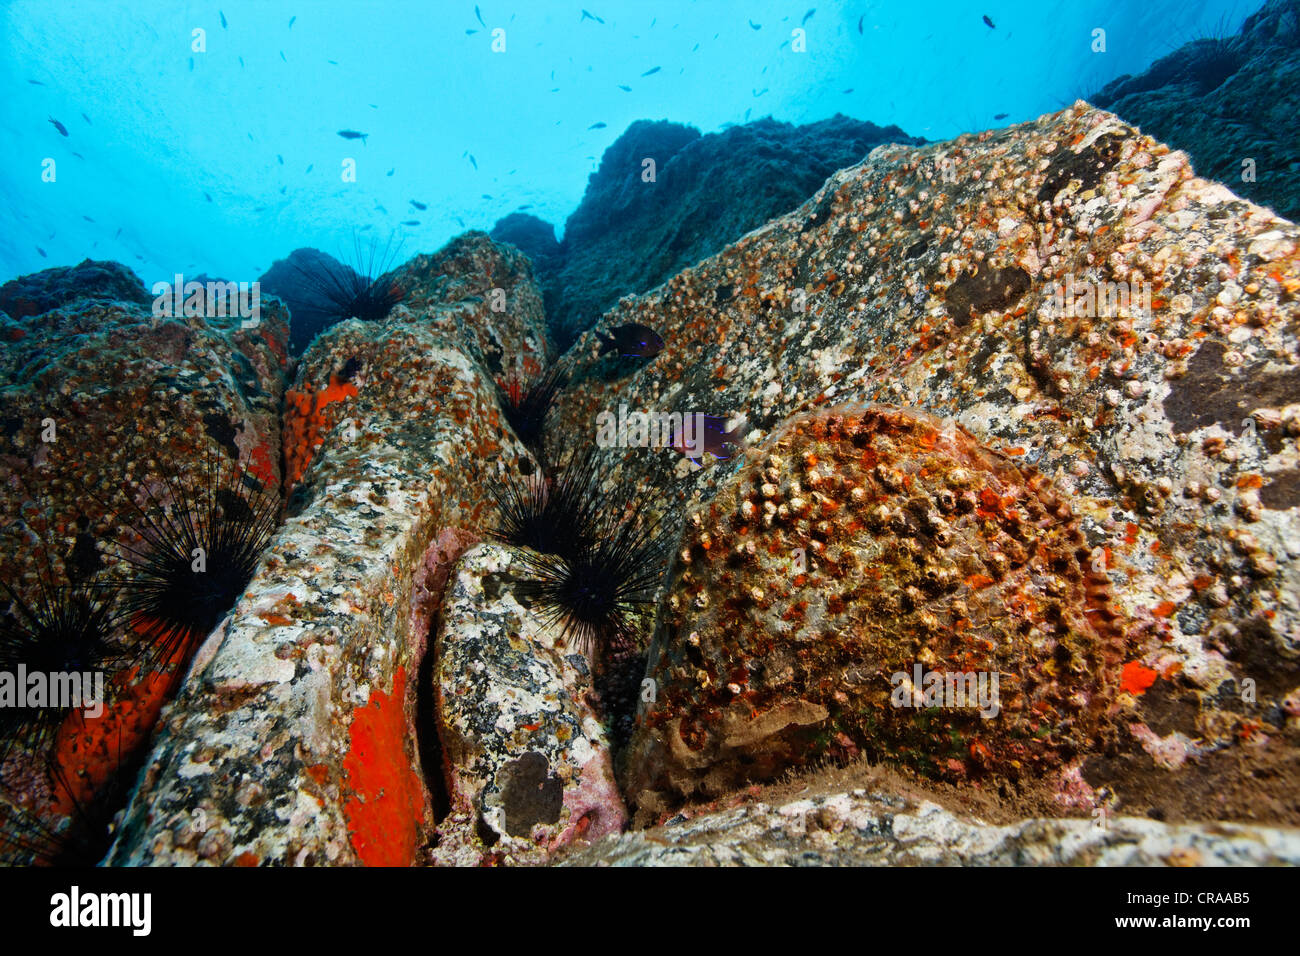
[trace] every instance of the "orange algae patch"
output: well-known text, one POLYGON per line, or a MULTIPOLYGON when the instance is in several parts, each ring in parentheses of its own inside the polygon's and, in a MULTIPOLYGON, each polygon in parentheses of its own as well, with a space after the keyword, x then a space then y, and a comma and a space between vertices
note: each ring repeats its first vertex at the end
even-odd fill
POLYGON ((324 412, 329 405, 359 395, 356 386, 349 382, 340 382, 335 374, 330 374, 330 385, 315 394, 308 385, 303 391, 290 390, 285 393, 286 409, 283 440, 284 444, 286 485, 291 487, 300 480, 314 454, 315 449, 331 425, 324 412))
POLYGON ((1156 617, 1163 618, 1168 618, 1173 612, 1177 606, 1174 602, 1166 600, 1161 602, 1154 607, 1153 613, 1156 617))
POLYGON ((1154 683, 1158 676, 1158 672, 1141 664, 1137 661, 1130 661, 1124 665, 1121 678, 1121 686, 1124 691, 1141 695, 1154 683))
POLYGON ((404 667, 399 667, 395 674, 391 694, 373 690, 368 705, 355 711, 350 729, 350 746, 342 765, 352 794, 344 808, 353 847, 361 861, 367 866, 410 866, 414 861, 423 810, 422 785, 413 770, 405 748, 408 732, 403 706, 406 682, 404 667))

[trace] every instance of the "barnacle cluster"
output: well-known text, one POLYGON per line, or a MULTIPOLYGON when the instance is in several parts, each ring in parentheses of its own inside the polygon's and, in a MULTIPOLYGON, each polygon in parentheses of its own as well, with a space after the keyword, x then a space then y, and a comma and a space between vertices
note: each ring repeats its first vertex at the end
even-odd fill
POLYGON ((1108 599, 1108 582, 1069 507, 1045 477, 984 446, 953 422, 879 406, 848 405, 794 417, 712 499, 688 516, 666 612, 646 673, 657 682, 657 701, 637 727, 628 761, 632 798, 652 792, 709 793, 824 758, 849 758, 861 754, 951 781, 986 775, 1012 779, 1048 771, 1101 745, 1111 725, 1124 641, 1123 625, 1108 599), (991 717, 972 706, 898 706, 899 674, 910 682, 918 664, 928 672, 998 675, 998 713, 991 717))

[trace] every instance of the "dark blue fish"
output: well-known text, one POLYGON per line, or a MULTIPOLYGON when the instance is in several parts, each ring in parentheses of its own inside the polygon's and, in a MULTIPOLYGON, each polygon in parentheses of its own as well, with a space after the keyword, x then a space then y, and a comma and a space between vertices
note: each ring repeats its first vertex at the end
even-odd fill
POLYGON ((478 5, 475 5, 474 11, 476 17, 482 26, 486 27, 486 24, 482 16, 478 5))
POLYGON ((813 17, 816 8, 811 8, 803 17, 801 21, 801 25, 805 24, 809 19, 813 17))
POLYGON ((29 84, 43 86, 47 85, 40 81, 32 79, 28 79, 29 84))
POLYGON ((338 131, 337 135, 350 140, 361 139, 365 146, 368 136, 369 135, 360 132, 348 129, 338 131))
POLYGON ((616 352, 621 355, 648 358, 655 356, 664 348, 664 341, 656 331, 649 327, 639 323, 631 323, 611 328, 608 336, 596 330, 595 334, 601 345, 598 355, 616 352))
POLYGON ((991 29, 996 29, 995 25, 988 15, 984 15, 982 18, 984 23, 991 29))
POLYGON ((475 158, 471 153, 468 157, 471 163, 476 170, 478 169, 477 163, 475 158))
POLYGON ((77 158, 80 159, 84 160, 84 156, 75 151, 72 151, 72 155, 77 158))
POLYGON ((277 155, 277 159, 280 165, 284 165, 284 161, 282 155, 278 154, 275 154, 277 155))
POLYGON ((462 228, 466 228, 466 224, 462 218, 456 215, 455 219, 462 228))
POLYGON ((698 51, 700 44, 696 43, 692 49, 692 52, 698 51))
POLYGON ((533 208, 533 204, 524 204, 517 207, 517 209, 521 211, 533 208))
POLYGON ((288 22, 288 28, 291 29, 293 25, 296 20, 296 15, 292 16, 288 22))
MULTIPOLYGON (((670 446, 692 460, 696 465, 700 464, 706 453, 720 460, 730 459, 742 446, 742 431, 748 423, 743 419, 730 431, 725 430, 728 418, 722 416, 702 415, 700 419, 691 419, 692 431, 697 421, 703 425, 702 431, 695 431, 690 437, 692 447, 688 447, 685 422, 680 432, 674 423, 672 440, 670 446)), ((683 413, 683 419, 691 413, 683 413)))
POLYGON ((844 90, 841 92, 844 94, 850 94, 854 92, 854 88, 848 88, 844 90))
POLYGON ((243 59, 242 56, 237 56, 238 60, 241 67, 241 69, 245 67, 245 64, 243 59))
POLYGON ((227 29, 228 25, 225 17, 223 12, 219 10, 219 16, 221 25, 223 29, 227 29))
POLYGON ((591 130, 600 129, 606 128, 607 124, 603 122, 598 122, 592 125, 587 129, 591 130))
POLYGON ((405 220, 400 224, 407 226, 417 226, 421 223, 417 220, 405 220))
POLYGON ((760 91, 756 90, 752 91, 753 97, 757 98, 769 91, 769 88, 764 88, 760 91))
POLYGON ((619 88, 624 91, 630 92, 632 87, 622 84, 618 84, 619 88))
POLYGON ((993 116, 994 120, 1001 120, 1005 119, 1010 115, 1007 113, 1000 113, 993 116))
POLYGON ((761 24, 756 24, 751 20, 749 20, 748 23, 751 28, 756 31, 761 29, 761 24))
POLYGON ((204 195, 207 201, 211 203, 213 200, 209 193, 205 192, 204 191, 204 195))
POLYGON ((647 77, 656 73, 661 70, 661 66, 656 66, 644 72, 641 76, 643 77, 647 77))
POLYGON ((376 209, 382 213, 387 214, 388 212, 385 207, 378 203, 376 203, 376 209))
POLYGON ((494 199, 492 198, 494 197, 490 194, 483 193, 485 194, 481 194, 481 198, 488 200, 494 199))
POLYGON ((413 200, 409 200, 410 204, 416 208, 421 211, 427 210, 427 205, 421 202, 413 200))
POLYGON ((748 121, 752 112, 752 108, 748 108, 745 112, 743 117, 744 121, 748 121))
POLYGON ((57 129, 59 133, 65 137, 69 136, 68 129, 60 122, 51 117, 48 121, 57 129))
POLYGON ((95 220, 92 218, 83 214, 82 218, 86 221, 91 223, 95 223, 95 220))
POLYGON ((476 29, 472 28, 468 28, 464 31, 466 35, 473 35, 480 31, 476 29))
POLYGON ((387 177, 391 177, 394 175, 395 169, 396 168, 391 168, 386 174, 387 177))
POLYGON ((194 58, 189 56, 189 71, 194 72, 194 58))
POLYGON ((583 20, 590 19, 595 21, 603 25, 606 22, 601 18, 591 13, 585 9, 582 9, 581 13, 580 22, 583 20))
POLYGON ((40 247, 36 245, 36 249, 40 255, 44 258, 48 258, 47 253, 40 247))
POLYGON ((115 240, 120 237, 122 230, 120 226, 113 238, 115 240))
POLYGON ((287 188, 286 186, 282 186, 279 191, 281 195, 282 195, 286 194, 287 188))
POLYGON ((310 165, 306 168, 305 173, 310 173, 314 167, 314 164, 308 164, 310 165))
POLYGON ((860 16, 857 26, 858 31, 860 35, 863 34, 863 24, 865 15, 860 16))
POLYGON ((287 63, 287 59, 282 49, 279 52, 280 57, 283 61, 287 63))
POLYGON ((337 61, 330 59, 331 60, 327 60, 327 64, 328 63, 335 66, 339 65, 337 61))

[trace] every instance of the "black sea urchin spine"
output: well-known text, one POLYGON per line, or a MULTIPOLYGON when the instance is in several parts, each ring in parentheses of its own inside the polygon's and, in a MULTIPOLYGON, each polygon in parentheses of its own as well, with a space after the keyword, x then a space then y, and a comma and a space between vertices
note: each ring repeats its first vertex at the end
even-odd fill
POLYGON ((198 473, 193 491, 178 474, 164 473, 164 492, 160 497, 145 486, 146 504, 135 504, 140 544, 120 546, 131 571, 124 585, 123 607, 147 642, 141 661, 151 666, 168 663, 179 654, 182 658, 221 621, 247 586, 277 526, 278 504, 259 482, 240 467, 208 459, 198 473))
POLYGON ((545 421, 558 393, 566 384, 566 379, 557 365, 552 365, 540 376, 525 388, 518 376, 513 376, 504 384, 498 383, 499 400, 503 413, 517 436, 528 448, 540 455, 543 449, 543 436, 545 421))
POLYGON ((387 317, 393 308, 405 298, 406 290, 398 281, 384 277, 397 251, 392 246, 392 237, 380 252, 377 242, 372 242, 367 253, 363 252, 359 237, 353 236, 353 268, 341 263, 331 266, 321 262, 308 266, 294 265, 307 285, 318 298, 317 311, 331 320, 341 321, 355 317, 364 321, 379 321, 387 317))

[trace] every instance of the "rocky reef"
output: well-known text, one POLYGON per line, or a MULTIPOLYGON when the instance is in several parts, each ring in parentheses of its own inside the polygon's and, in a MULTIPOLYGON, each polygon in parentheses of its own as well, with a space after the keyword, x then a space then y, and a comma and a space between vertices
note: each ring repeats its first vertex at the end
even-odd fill
POLYGON ((565 346, 622 296, 646 291, 807 199, 834 170, 859 162, 872 148, 884 142, 919 143, 894 126, 882 127, 838 115, 819 122, 797 126, 766 118, 703 136, 691 126, 665 121, 636 121, 604 152, 599 169, 590 176, 584 199, 566 222, 563 241, 554 250, 547 247, 544 223, 514 215, 501 220, 492 231, 493 238, 514 243, 534 257, 554 335, 565 346))
POLYGON ((1089 102, 1111 111, 1156 138, 1188 152, 1201 175, 1228 183, 1236 192, 1293 220, 1300 218, 1300 164, 1293 145, 1300 139, 1300 103, 1293 78, 1300 67, 1300 6, 1293 0, 1270 0, 1247 18, 1236 35, 1210 33, 1166 55, 1138 76, 1122 75, 1088 97, 1089 102))
MULTIPOLYGON (((659 238, 663 284, 619 301, 560 356, 549 336, 538 273, 518 249, 473 232, 394 271, 404 298, 382 322, 345 321, 319 335, 291 370, 279 303, 256 331, 195 319, 153 324, 139 304, 98 300, 4 323, 11 343, 41 343, 60 365, 43 374, 36 351, 7 361, 6 524, 29 536, 36 481, 71 497, 71 476, 100 485, 154 457, 182 458, 205 446, 249 462, 268 435, 270 477, 283 494, 285 518, 235 607, 195 653, 175 699, 163 709, 107 861, 119 864, 220 864, 1293 863, 1300 859, 1300 570, 1300 229, 1194 172, 1188 157, 1084 102, 1027 124, 932 145, 887 144, 833 174, 805 202, 718 248, 659 238), (565 645, 525 587, 520 550, 482 541, 501 520, 493 490, 506 472, 552 476, 566 449, 590 445, 611 416, 622 423, 596 495, 636 484, 675 537, 655 607, 630 619, 646 661, 633 703, 601 698, 602 662, 565 645), (546 449, 524 447, 501 412, 504 379, 534 380, 556 362, 566 383, 546 421, 546 449), (129 427, 140 437, 101 460, 57 460, 34 436, 52 401, 61 422, 104 421, 95 450, 129 427), (673 412, 745 424, 689 458, 646 424, 673 412), (635 322, 656 330, 666 346, 654 355, 610 355, 595 334, 635 322), (156 432, 194 441, 141 448, 156 432), (632 724, 626 747, 603 721, 632 724), (206 420, 218 403, 234 433, 206 420)), ((602 170, 624 192, 640 186, 640 151, 602 170)), ((111 559, 110 521, 94 513, 83 532, 111 559)), ((68 496, 56 555, 75 548, 76 512, 68 496)), ((701 142, 686 135, 661 172, 701 142)))

